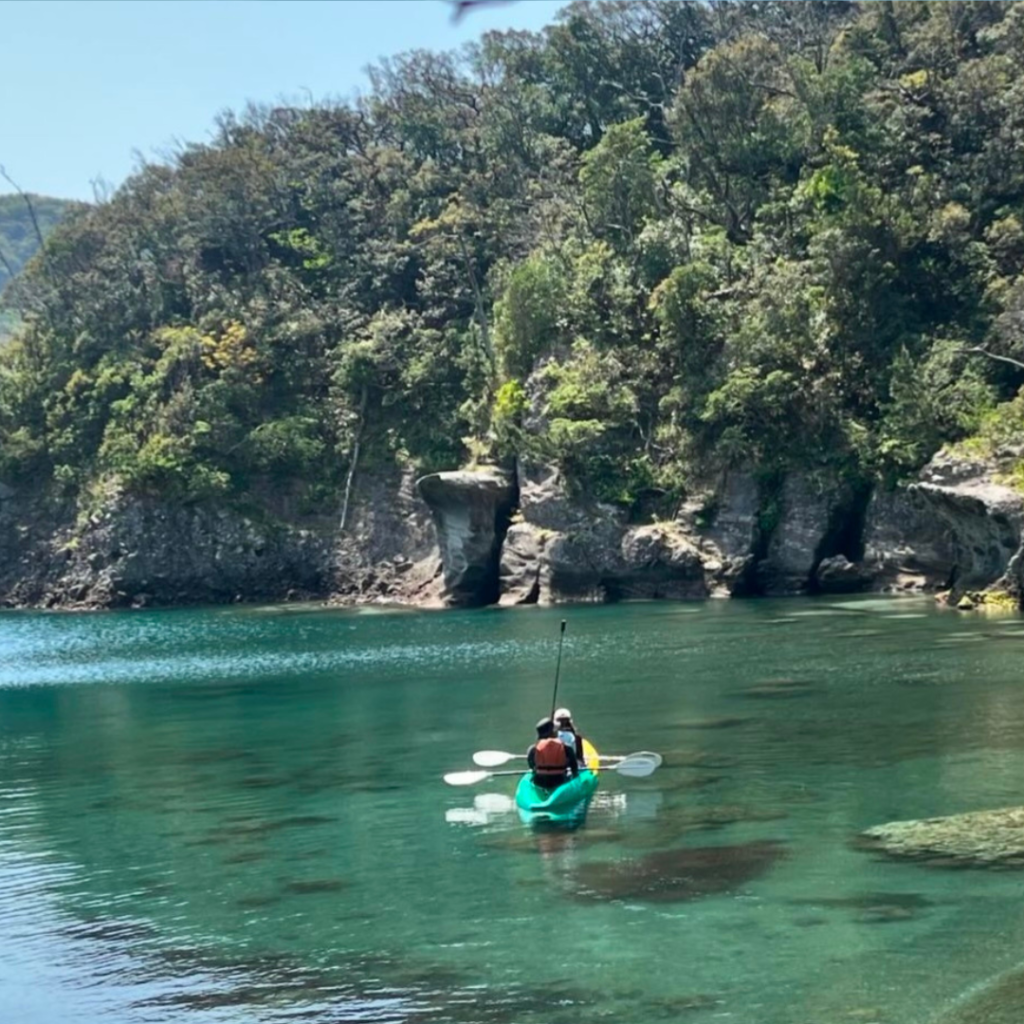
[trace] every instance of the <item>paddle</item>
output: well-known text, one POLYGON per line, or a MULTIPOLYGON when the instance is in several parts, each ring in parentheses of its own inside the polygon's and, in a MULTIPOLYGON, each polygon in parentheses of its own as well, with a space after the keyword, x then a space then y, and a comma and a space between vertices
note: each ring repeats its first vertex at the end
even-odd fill
MULTIPOLYGON (((630 755, 616 764, 606 766, 605 770, 613 771, 628 777, 645 777, 653 773, 660 764, 660 756, 630 755)), ((453 786, 463 786, 475 784, 490 778, 508 776, 520 776, 527 773, 521 770, 515 770, 494 772, 484 770, 482 771, 467 771, 446 773, 443 777, 444 782, 453 786)))
POLYGON ((552 702, 550 717, 553 722, 557 701, 557 694, 564 637, 567 625, 566 620, 561 620, 560 636, 552 702))
MULTIPOLYGON (((472 760, 476 765, 487 768, 499 767, 513 760, 525 759, 527 755, 495 750, 476 751, 472 756, 472 760)), ((652 752, 642 751, 624 755, 599 755, 599 761, 622 761, 628 758, 642 757, 656 762, 656 767, 662 764, 662 755, 652 752)))

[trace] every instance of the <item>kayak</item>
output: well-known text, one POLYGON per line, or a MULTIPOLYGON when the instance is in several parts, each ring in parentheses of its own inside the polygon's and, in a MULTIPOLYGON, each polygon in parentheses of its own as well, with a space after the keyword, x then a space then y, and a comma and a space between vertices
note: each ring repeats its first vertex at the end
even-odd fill
POLYGON ((531 772, 521 778, 516 790, 515 801, 523 821, 529 823, 536 821, 563 821, 568 822, 580 820, 586 812, 587 807, 599 784, 598 753, 591 743, 584 738, 584 760, 587 767, 581 770, 577 777, 569 780, 553 790, 542 788, 533 784, 531 772))

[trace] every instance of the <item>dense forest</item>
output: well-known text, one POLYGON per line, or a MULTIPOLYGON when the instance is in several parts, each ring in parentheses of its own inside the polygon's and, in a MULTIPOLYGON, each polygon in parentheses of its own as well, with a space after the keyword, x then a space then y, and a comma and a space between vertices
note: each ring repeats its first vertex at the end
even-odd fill
MULTIPOLYGON (((0 293, 38 250, 40 236, 45 239, 62 217, 70 205, 67 201, 44 196, 30 195, 26 204, 25 197, 15 194, 0 195, 0 293)), ((14 328, 16 321, 15 315, 0 302, 0 342, 14 328)))
POLYGON ((610 2, 574 3, 543 33, 494 32, 458 53, 409 52, 371 70, 371 91, 357 103, 256 109, 220 118, 213 143, 186 146, 171 163, 146 166, 104 203, 72 213, 9 291, 26 324, 0 361, 0 480, 50 479, 61 492, 85 499, 113 488, 175 500, 233 499, 271 488, 299 495, 308 508, 338 507, 350 471, 396 463, 427 470, 527 457, 560 465, 579 493, 625 506, 635 517, 668 516, 699 480, 729 465, 753 468, 767 481, 792 469, 837 474, 851 482, 894 481, 915 471, 943 444, 982 431, 1001 436, 1024 432, 1024 410, 1013 400, 1024 375, 1010 360, 1024 358, 1024 5, 1005 2, 610 2))

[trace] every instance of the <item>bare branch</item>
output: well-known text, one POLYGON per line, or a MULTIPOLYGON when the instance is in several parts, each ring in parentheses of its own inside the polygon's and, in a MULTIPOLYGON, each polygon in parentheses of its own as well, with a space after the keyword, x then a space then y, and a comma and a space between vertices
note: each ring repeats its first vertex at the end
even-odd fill
POLYGON ((44 239, 36 215, 34 207, 29 196, 9 175, 6 171, 3 165, 0 165, 0 176, 12 186, 25 203, 29 213, 37 240, 41 250, 44 245, 44 239))
POLYGON ((11 264, 4 254, 2 250, 0 250, 0 262, 8 274, 9 279, 13 279, 15 276, 15 272, 11 264))
POLYGON ((984 355, 994 360, 1005 362, 1018 368, 1024 371, 1024 363, 1013 358, 993 353, 980 346, 974 346, 962 350, 969 353, 976 353, 984 355))

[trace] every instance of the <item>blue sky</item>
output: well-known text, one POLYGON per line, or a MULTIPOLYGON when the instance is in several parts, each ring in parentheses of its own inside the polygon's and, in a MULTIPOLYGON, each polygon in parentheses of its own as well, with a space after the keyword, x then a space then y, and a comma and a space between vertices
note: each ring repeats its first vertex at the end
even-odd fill
MULTIPOLYGON (((445 0, 1 0, 0 5, 0 48, 4 97, 0 104, 0 163, 25 190, 62 197, 92 199, 94 178, 118 185, 135 167, 137 152, 152 160, 177 140, 205 141, 218 111, 242 108, 247 101, 303 101, 303 96, 348 98, 366 85, 365 67, 382 57, 415 48, 452 49, 490 29, 538 29, 551 22, 568 0, 529 0, 472 9, 455 25, 445 0)), ((11 190, 0 181, 0 192, 11 190)))

